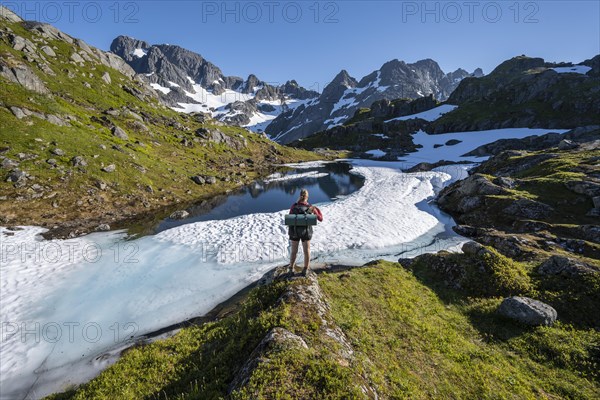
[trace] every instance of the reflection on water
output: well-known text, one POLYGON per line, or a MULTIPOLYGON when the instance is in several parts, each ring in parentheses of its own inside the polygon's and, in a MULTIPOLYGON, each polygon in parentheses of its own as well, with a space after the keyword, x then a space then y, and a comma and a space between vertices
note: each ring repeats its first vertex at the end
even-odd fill
POLYGON ((290 169, 283 174, 286 175, 304 174, 311 172, 328 175, 320 177, 307 177, 303 178, 270 182, 258 181, 236 192, 225 195, 218 196, 190 207, 186 210, 191 214, 188 218, 181 220, 166 219, 160 223, 155 232, 156 233, 181 225, 202 221, 226 219, 246 214, 275 212, 286 209, 292 205, 297 199, 300 189, 307 188, 310 194, 309 203, 316 204, 334 201, 337 197, 351 194, 363 186, 364 178, 350 173, 351 165, 344 162, 326 163, 316 168, 290 169))

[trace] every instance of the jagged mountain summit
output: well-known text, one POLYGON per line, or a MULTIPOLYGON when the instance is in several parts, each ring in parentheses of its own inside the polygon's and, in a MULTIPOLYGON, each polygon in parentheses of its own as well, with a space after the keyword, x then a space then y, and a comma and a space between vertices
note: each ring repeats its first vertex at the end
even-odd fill
POLYGON ((446 100, 463 79, 470 76, 480 77, 484 74, 479 68, 471 74, 462 69, 445 74, 436 62, 430 59, 426 59, 410 64, 397 60, 388 61, 380 68, 358 81, 349 75, 344 69, 325 87, 320 97, 280 115, 264 131, 280 143, 288 143, 311 135, 317 132, 337 126, 350 119, 359 108, 370 107, 374 102, 384 99, 390 100, 399 98, 415 99, 432 95, 436 99, 441 101, 446 100))
POLYGON ((359 107, 368 107, 377 100, 403 98, 413 99, 430 95, 439 100, 446 100, 464 77, 484 75, 479 68, 472 75, 462 69, 445 74, 434 60, 428 59, 409 64, 398 60, 389 61, 380 68, 358 81, 343 70, 326 86, 321 94, 298 85, 296 81, 291 80, 282 85, 269 84, 252 74, 246 79, 234 76, 225 76, 219 68, 198 54, 175 45, 151 45, 146 42, 125 36, 118 36, 111 45, 111 51, 121 57, 139 74, 145 77, 160 94, 163 101, 177 111, 186 112, 205 112, 226 123, 245 127, 254 131, 264 131, 277 141, 287 143, 339 124, 350 118, 359 107))
POLYGON ((145 77, 160 94, 163 101, 177 111, 186 112, 200 112, 209 113, 214 117, 228 124, 243 126, 254 131, 262 131, 268 123, 281 113, 294 108, 313 98, 317 97, 319 93, 300 87, 296 81, 291 80, 281 85, 273 85, 261 80, 252 74, 246 79, 235 76, 225 76, 219 68, 196 53, 178 46, 169 44, 151 45, 144 41, 125 36, 119 36, 111 44, 110 50, 121 57, 139 74, 145 77))

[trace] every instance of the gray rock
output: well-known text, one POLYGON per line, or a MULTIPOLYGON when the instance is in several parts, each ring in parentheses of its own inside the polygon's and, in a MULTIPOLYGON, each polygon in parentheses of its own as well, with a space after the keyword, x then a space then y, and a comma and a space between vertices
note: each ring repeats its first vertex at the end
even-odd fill
POLYGON ((4 158, 0 164, 0 167, 4 169, 8 169, 9 170, 19 166, 19 163, 16 161, 12 160, 8 158, 4 158))
POLYGON ((51 158, 46 160, 46 163, 52 166, 56 166, 57 164, 57 160, 53 158, 51 158))
POLYGON ((543 275, 552 275, 575 276, 588 273, 596 273, 600 272, 597 268, 582 262, 566 257, 554 255, 541 264, 537 272, 543 275))
POLYGON ((184 210, 180 210, 172 213, 169 218, 175 220, 181 220, 186 218, 189 216, 189 212, 188 212, 184 210))
POLYGON ((95 181, 95 186, 99 189, 103 191, 106 190, 107 186, 107 184, 105 182, 101 181, 97 181, 96 183, 95 181))
POLYGON ((513 189, 516 185, 516 183, 514 179, 507 177, 496 177, 493 181, 493 183, 499 186, 504 188, 513 189))
POLYGON ((578 194, 586 195, 593 198, 594 197, 600 196, 600 184, 595 182, 587 181, 569 181, 564 185, 570 190, 578 194))
POLYGON ((19 169, 13 169, 15 170, 11 171, 7 178, 7 182, 17 183, 21 183, 25 181, 28 177, 27 173, 19 169))
POLYGON ((464 244, 461 249, 462 249, 463 253, 470 255, 476 256, 480 256, 484 254, 491 253, 486 248, 486 247, 477 242, 473 241, 469 241, 464 244))
POLYGON ((203 177, 199 176, 192 176, 191 179, 193 182, 199 185, 202 185, 206 183, 205 179, 203 177))
POLYGON ((460 199, 459 203, 457 205, 457 210, 463 213, 466 213, 474 210, 475 209, 480 207, 483 203, 483 201, 481 197, 477 196, 468 196, 460 199))
POLYGON ((596 196, 591 200, 593 200, 594 208, 600 209, 600 196, 596 196))
POLYGON ((0 6, 0 18, 4 19, 10 22, 17 23, 24 21, 18 16, 18 15, 14 13, 9 9, 1 5, 0 6))
POLYGON ((513 216, 526 218, 531 219, 541 219, 549 217, 554 210, 552 207, 546 204, 532 200, 526 199, 518 199, 510 205, 503 210, 504 214, 513 216))
POLYGON ((85 61, 78 53, 74 53, 70 56, 70 60, 76 63, 84 63, 85 61))
POLYGON ((217 180, 216 177, 212 176, 208 176, 204 178, 207 184, 216 184, 217 180))
POLYGON ((41 49, 47 56, 54 57, 56 56, 56 54, 52 48, 46 45, 46 46, 41 47, 41 49))
POLYGON ((88 164, 86 160, 81 156, 76 156, 71 159, 71 161, 72 165, 76 167, 86 167, 88 164))
POLYGON ((111 164, 101 169, 104 172, 111 173, 115 171, 116 170, 116 166, 113 164, 111 164))
POLYGON ((123 140, 129 140, 129 138, 127 134, 124 130, 117 126, 113 126, 111 130, 111 132, 114 136, 119 138, 123 140))
POLYGON ((59 148, 53 148, 55 149, 51 150, 51 153, 58 156, 64 156, 66 154, 65 151, 59 148))
POLYGON ((574 149, 578 147, 578 144, 573 142, 572 141, 567 139, 564 139, 559 142, 557 147, 558 147, 559 150, 570 150, 574 149))
POLYGON ((27 39, 17 35, 13 35, 12 40, 12 48, 18 51, 24 51, 30 53, 31 53, 35 52, 36 48, 36 47, 31 41, 27 39))
POLYGON ((50 92, 44 83, 30 68, 23 64, 20 64, 13 67, 9 67, 0 63, 0 75, 12 82, 17 83, 30 90, 40 94, 49 94, 50 92))
POLYGON ((106 224, 101 224, 97 226, 95 230, 98 231, 110 231, 111 228, 110 225, 106 224))
POLYGON ((18 119, 22 119, 26 117, 26 115, 22 108, 12 106, 14 107, 10 107, 10 109, 14 116, 18 119))
POLYGON ((545 325, 548 326, 552 325, 557 319, 557 313, 555 309, 545 303, 525 297, 514 296, 504 299, 498 309, 498 313, 503 316, 531 326, 545 325))
POLYGON ((105 72, 102 77, 101 79, 107 84, 110 85, 112 81, 109 73, 107 72, 105 72))
POLYGON ((68 126, 69 124, 68 122, 58 116, 49 114, 45 116, 45 119, 49 122, 55 125, 60 126, 68 126))

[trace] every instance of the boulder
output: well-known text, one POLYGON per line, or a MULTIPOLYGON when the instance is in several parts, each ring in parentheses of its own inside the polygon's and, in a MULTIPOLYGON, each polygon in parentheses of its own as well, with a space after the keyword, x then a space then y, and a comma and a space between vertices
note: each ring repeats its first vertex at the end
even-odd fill
POLYGON ((469 241, 464 244, 461 249, 462 249, 463 253, 468 254, 466 255, 480 256, 484 254, 489 253, 489 250, 486 249, 486 247, 477 242, 473 241, 469 241))
POLYGON ((73 53, 70 57, 70 60, 76 63, 84 63, 84 59, 77 53, 73 53))
POLYGON ((111 134, 112 132, 113 136, 117 137, 123 140, 129 140, 129 138, 126 132, 121 128, 117 126, 113 126, 111 129, 111 134))
POLYGON ((41 49, 46 55, 51 57, 55 57, 56 55, 54 51, 51 47, 47 46, 42 46, 41 49))
POLYGON ((56 149, 51 150, 51 153, 58 156, 63 156, 65 155, 65 151, 59 148, 54 148, 56 149))
POLYGON ((193 182, 199 185, 202 185, 206 183, 205 179, 203 177, 196 175, 197 176, 192 176, 191 179, 193 182))
POLYGON ((0 75, 12 82, 22 85, 25 88, 40 94, 49 94, 50 92, 44 83, 30 68, 23 64, 21 64, 11 67, 4 65, 0 62, 0 75))
POLYGON ((110 225, 106 224, 101 224, 97 226, 95 230, 98 231, 110 231, 111 228, 110 225))
POLYGON ((14 168, 18 166, 20 164, 16 161, 12 160, 8 158, 4 158, 0 164, 0 166, 1 168, 9 170, 14 168))
POLYGON ((509 189, 513 189, 516 185, 516 183, 514 179, 507 177, 496 177, 492 182, 497 185, 501 187, 509 189))
POLYGON ((503 213, 513 216, 531 219, 539 219, 546 218, 555 210, 550 206, 543 203, 528 199, 518 199, 511 204, 503 210, 503 213))
POLYGON ((84 167, 88 165, 86 160, 81 156, 76 156, 71 159, 71 161, 72 165, 76 167, 84 167))
POLYGON ((19 183, 23 182, 27 179, 28 175, 27 173, 19 169, 14 169, 8 176, 6 181, 9 182, 15 183, 19 183))
POLYGON ((115 171, 116 170, 116 166, 113 164, 111 164, 101 169, 104 172, 111 173, 115 171))
POLYGON ((186 218, 190 215, 189 214, 187 211, 183 210, 180 210, 172 213, 169 218, 175 220, 181 220, 186 218))
POLYGON ((515 296, 504 299, 498 309, 498 313, 503 316, 528 325, 533 326, 545 325, 548 326, 552 325, 557 319, 557 313, 554 308, 540 301, 525 297, 515 296))
POLYGON ((538 273, 545 275, 575 276, 588 273, 598 273, 600 270, 592 266, 567 257, 554 255, 541 264, 538 269, 538 273))
POLYGON ((105 83, 110 85, 112 81, 109 73, 107 72, 105 72, 101 78, 105 83))
POLYGON ((589 181, 569 181, 565 183, 565 184, 568 189, 578 194, 586 195, 593 198, 594 197, 600 196, 600 183, 593 182, 589 181))
POLYGON ((578 144, 571 141, 571 140, 564 139, 559 142, 557 147, 558 147, 559 150, 570 150, 574 149, 578 147, 578 144))
POLYGON ((212 176, 207 176, 209 177, 205 177, 205 180, 207 184, 216 184, 217 180, 216 181, 216 177, 212 176))

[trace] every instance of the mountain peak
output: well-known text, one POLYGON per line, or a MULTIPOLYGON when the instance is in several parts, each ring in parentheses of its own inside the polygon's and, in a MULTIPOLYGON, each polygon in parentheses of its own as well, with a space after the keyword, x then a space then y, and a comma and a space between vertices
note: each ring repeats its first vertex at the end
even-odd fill
POLYGON ((342 69, 334 78, 330 83, 328 86, 333 85, 337 86, 338 85, 343 85, 347 87, 355 87, 357 83, 357 81, 352 77, 349 74, 345 69, 342 69))

